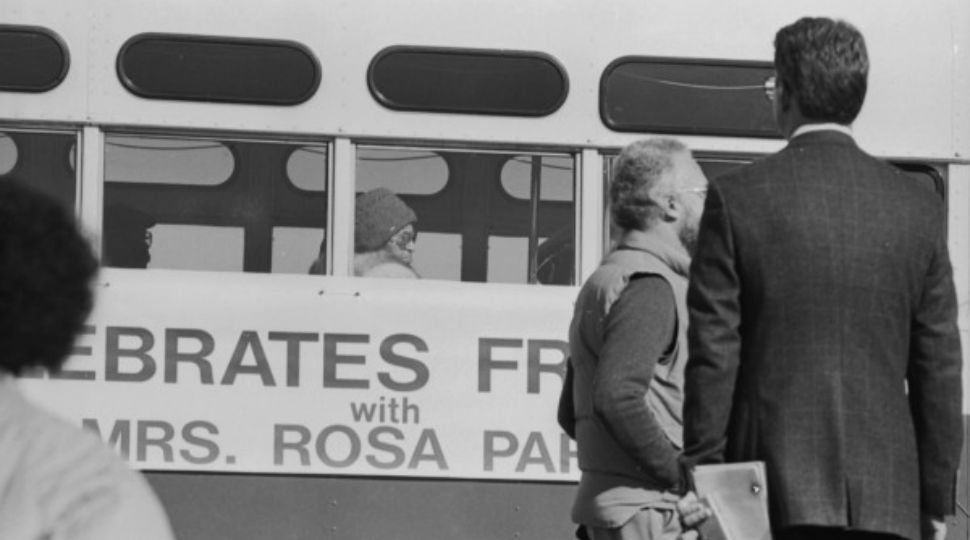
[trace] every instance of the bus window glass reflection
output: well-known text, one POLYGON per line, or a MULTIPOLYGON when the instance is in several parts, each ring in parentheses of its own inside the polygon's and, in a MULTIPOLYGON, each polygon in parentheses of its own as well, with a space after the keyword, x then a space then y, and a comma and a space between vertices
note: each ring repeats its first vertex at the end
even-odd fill
MULTIPOLYGON (((122 207, 148 215, 153 221, 149 268, 246 272, 306 273, 324 235, 326 219, 327 146, 323 144, 299 145, 261 141, 109 134, 105 143, 104 231, 110 235, 109 226, 117 221, 116 209, 122 207), (294 156, 301 156, 294 167, 294 156)), ((109 257, 103 264, 117 266, 109 257)), ((107 253, 109 237, 102 249, 107 253)))
POLYGON ((575 224, 575 159, 569 154, 539 154, 441 149, 411 149, 366 146, 358 148, 356 188, 359 197, 379 187, 388 189, 416 214, 414 230, 419 233, 413 247, 412 266, 421 277, 472 282, 570 284, 575 282, 575 251, 573 247, 575 224))
POLYGON ((77 180, 73 165, 76 143, 75 133, 7 130, 0 132, 0 180, 12 180, 27 184, 56 199, 73 213, 75 209, 77 180))
POLYGON ((10 172, 16 164, 18 159, 18 152, 17 147, 10 135, 4 133, 0 133, 0 176, 4 176, 10 172))

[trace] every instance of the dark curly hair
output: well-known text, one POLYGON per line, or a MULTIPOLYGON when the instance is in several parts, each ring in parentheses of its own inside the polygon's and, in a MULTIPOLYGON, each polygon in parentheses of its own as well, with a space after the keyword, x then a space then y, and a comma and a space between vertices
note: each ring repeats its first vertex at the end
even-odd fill
POLYGON ((78 231, 73 216, 55 200, 29 187, 13 181, 1 181, 0 186, 0 369, 16 375, 31 367, 41 367, 57 372, 66 359, 92 307, 93 297, 91 282, 97 272, 98 264, 87 242, 78 231))
POLYGON ((826 18, 810 18, 806 17, 780 29, 775 36, 775 52, 774 63, 779 83, 782 87, 783 94, 795 98, 803 116, 810 120, 849 124, 855 119, 862 107, 866 92, 869 63, 864 39, 860 32, 851 24, 826 18))
POLYGON ((625 147, 614 161, 613 170, 613 179, 610 185, 610 209, 614 224, 625 230, 646 230, 663 215, 663 210, 650 196, 650 192, 659 181, 662 175, 673 167, 672 156, 677 153, 690 151, 684 144, 674 139, 666 138, 654 138, 636 141, 625 147))

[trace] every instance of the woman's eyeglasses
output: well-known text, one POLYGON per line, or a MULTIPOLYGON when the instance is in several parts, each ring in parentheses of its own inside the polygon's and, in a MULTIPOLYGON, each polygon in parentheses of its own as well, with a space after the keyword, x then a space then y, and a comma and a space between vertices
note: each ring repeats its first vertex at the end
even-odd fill
POLYGON ((417 231, 406 230, 402 230, 391 238, 390 242, 394 244, 398 248, 402 250, 407 249, 407 246, 413 243, 416 243, 417 235, 417 231))

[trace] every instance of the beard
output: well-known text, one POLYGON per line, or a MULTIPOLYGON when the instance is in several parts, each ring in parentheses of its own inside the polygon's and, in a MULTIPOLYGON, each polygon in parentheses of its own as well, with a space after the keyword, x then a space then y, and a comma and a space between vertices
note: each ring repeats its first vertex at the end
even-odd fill
POLYGON ((696 225, 686 225, 679 231, 678 236, 680 241, 690 256, 693 257, 696 249, 699 227, 696 225))

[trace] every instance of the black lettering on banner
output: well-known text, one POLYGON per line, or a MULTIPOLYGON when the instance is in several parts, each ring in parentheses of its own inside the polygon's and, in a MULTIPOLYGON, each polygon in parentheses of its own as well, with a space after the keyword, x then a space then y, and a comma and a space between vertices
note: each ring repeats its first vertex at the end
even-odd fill
POLYGON ((194 464, 208 464, 213 462, 218 458, 220 450, 216 442, 211 437, 219 433, 218 428, 211 422, 197 420, 186 423, 182 429, 182 438, 188 445, 197 447, 206 451, 204 454, 195 457, 189 449, 184 449, 180 450, 180 455, 186 462, 194 464), (205 438, 207 434, 210 438, 205 438))
POLYGON ((360 455, 361 449, 361 443, 360 439, 354 430, 348 426, 340 425, 331 425, 323 429, 318 435, 316 441, 316 449, 317 455, 322 462, 328 466, 336 468, 344 468, 351 465, 357 460, 360 455), (327 443, 332 433, 342 433, 346 439, 349 445, 349 450, 345 459, 336 459, 329 454, 327 447, 327 443))
POLYGON ((486 471, 494 471, 494 459, 497 458, 514 456, 518 449, 518 439, 513 433, 506 431, 498 431, 486 430, 484 433, 484 444, 483 442, 484 456, 483 469, 486 471), (504 441, 504 448, 497 447, 498 441, 504 441))
POLYGON ((571 472, 571 462, 578 459, 578 450, 574 440, 572 440, 566 433, 560 433, 560 472, 567 473, 571 472))
POLYGON ((544 372, 557 375, 561 385, 565 378, 566 369, 569 347, 568 342, 560 340, 527 340, 527 393, 534 394, 540 393, 540 374, 544 372), (542 351, 546 350, 557 351, 559 359, 556 363, 548 364, 541 363, 542 351))
POLYGON ((347 468, 359 463, 361 456, 372 467, 383 470, 401 468, 406 460, 408 469, 416 469, 430 461, 439 471, 447 471, 449 467, 440 442, 434 429, 426 428, 422 430, 413 446, 411 457, 407 460, 407 434, 394 426, 375 426, 364 435, 349 426, 337 424, 324 427, 314 436, 307 427, 295 424, 276 424, 274 428, 274 465, 284 465, 291 453, 297 457, 301 466, 309 466, 311 457, 308 451, 312 441, 317 460, 330 468, 347 468))
POLYGON ((155 360, 149 353, 154 345, 154 336, 148 329, 139 327, 110 327, 106 327, 105 369, 105 380, 123 382, 141 382, 149 380, 155 373, 157 368, 155 360), (120 358, 128 358, 137 363, 138 367, 133 371, 122 371, 120 358), (121 344, 123 339, 138 341, 138 345, 131 348, 122 348, 121 344))
POLYGON ((172 446, 172 441, 175 435, 175 431, 172 425, 165 421, 141 420, 137 422, 136 434, 136 458, 139 462, 147 459, 148 447, 154 447, 159 449, 165 462, 172 462, 174 458, 172 446), (149 431, 155 431, 154 436, 149 431))
POLYGON ((84 418, 82 421, 82 427, 95 433, 103 441, 117 450, 128 460, 130 453, 131 428, 129 420, 118 420, 113 423, 109 436, 105 438, 101 430, 97 419, 89 418, 84 418))
POLYGON ((365 334, 324 334, 324 356, 323 387, 328 388, 352 388, 365 389, 369 388, 369 381, 362 379, 342 379, 338 377, 337 370, 338 364, 365 365, 366 357, 362 355, 342 355, 337 353, 337 346, 342 343, 360 343, 365 344, 369 343, 369 336, 365 334))
POLYGON ((492 354, 494 348, 512 348, 521 349, 523 340, 519 339, 480 338, 478 350, 478 373, 479 377, 478 392, 491 392, 491 373, 492 369, 517 370, 517 361, 513 360, 494 360, 492 354))
POLYGON ((393 469, 398 468, 404 463, 405 457, 405 451, 392 443, 382 441, 382 435, 386 435, 397 441, 404 441, 404 435, 399 429, 388 426, 382 426, 374 429, 369 433, 368 439, 371 447, 376 450, 385 452, 393 456, 390 461, 379 461, 376 456, 370 455, 366 457, 367 462, 374 467, 380 469, 393 469))
POLYGON ((257 332, 249 330, 242 332, 220 383, 222 385, 230 385, 234 383, 238 374, 258 374, 264 386, 272 387, 276 385, 265 351, 259 339, 257 332), (247 351, 251 351, 254 365, 243 365, 247 351))
MULTIPOLYGON (((58 372, 50 373, 50 378, 54 379, 75 380, 95 380, 95 372, 88 370, 74 370, 63 368, 58 372)), ((92 354, 92 348, 87 346, 81 346, 76 342, 73 347, 71 353, 74 356, 86 356, 90 357, 92 354)), ((80 336, 87 335, 92 335, 96 333, 95 326, 85 325, 79 334, 78 341, 81 339, 80 336)))
POLYGON ((268 335, 269 341, 282 341, 286 342, 287 348, 286 356, 287 372, 287 387, 295 387, 299 386, 300 376, 300 350, 302 342, 307 342, 314 343, 319 341, 319 335, 312 333, 282 332, 275 332, 271 331, 268 335))
POLYGON ((309 429, 301 425, 293 424, 276 424, 274 427, 274 465, 284 465, 284 451, 295 451, 299 456, 300 464, 304 466, 310 466, 310 456, 307 446, 311 439, 311 433, 309 429), (296 440, 286 438, 290 434, 294 434, 298 437, 296 440))
POLYGON ((178 383, 178 363, 188 363, 196 365, 199 371, 201 383, 211 385, 213 381, 212 367, 207 357, 214 351, 215 343, 213 336, 205 331, 197 329, 166 329, 165 336, 165 358, 164 379, 166 383, 178 383), (182 340, 195 340, 198 345, 197 351, 192 352, 181 351, 179 345, 182 340))
POLYGON ((420 337, 410 334, 395 334, 383 339, 380 348, 380 353, 383 360, 389 364, 407 369, 413 372, 415 378, 410 382, 399 382, 394 380, 388 372, 378 372, 378 379, 387 389, 404 392, 419 390, 426 385, 430 376, 428 367, 418 359, 402 356, 394 352, 395 346, 402 343, 409 344, 418 352, 428 352, 428 346, 420 337))
POLYGON ((421 461, 433 461, 439 470, 448 470, 448 466, 441 448, 440 443, 434 430, 426 428, 422 430, 408 466, 411 469, 416 469, 419 465, 421 461), (425 451, 425 446, 430 446, 430 454, 425 451))
MULTIPOLYGON (((529 432, 525 439, 525 443, 520 446, 520 437, 510 431, 486 430, 483 435, 483 470, 489 472, 494 471, 498 462, 504 460, 515 460, 515 471, 519 473, 524 472, 527 468, 539 466, 547 473, 556 473, 556 464, 549 450, 549 446, 541 432, 535 431, 529 432)), ((559 448, 560 454, 559 458, 560 472, 570 472, 570 460, 576 458, 575 448, 568 436, 560 433, 559 448)))
POLYGON ((525 444, 521 455, 516 467, 516 472, 524 472, 527 466, 531 464, 537 464, 543 466, 547 473, 551 473, 555 472, 555 467, 544 439, 540 432, 530 432, 525 444))
POLYGON ((179 449, 179 454, 186 462, 194 464, 206 464, 214 462, 221 452, 214 436, 219 434, 217 426, 209 421, 193 420, 185 423, 178 432, 182 440, 176 440, 177 429, 169 422, 162 420, 138 420, 120 419, 110 422, 110 432, 106 439, 97 418, 82 418, 82 427, 91 430, 109 445, 119 451, 126 459, 130 459, 133 444, 136 461, 143 462, 147 460, 150 447, 160 451, 162 459, 166 462, 173 462, 176 443, 184 442, 186 448, 179 449), (201 453, 193 452, 200 449, 201 453))
POLYGON ((399 401, 397 397, 388 398, 381 396, 377 402, 350 402, 351 415, 354 421, 359 423, 366 422, 390 423, 395 424, 420 423, 420 409, 417 404, 411 403, 406 396, 399 401))

